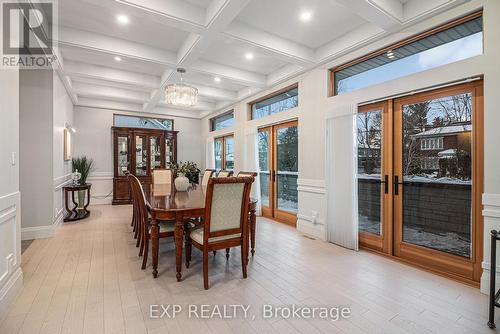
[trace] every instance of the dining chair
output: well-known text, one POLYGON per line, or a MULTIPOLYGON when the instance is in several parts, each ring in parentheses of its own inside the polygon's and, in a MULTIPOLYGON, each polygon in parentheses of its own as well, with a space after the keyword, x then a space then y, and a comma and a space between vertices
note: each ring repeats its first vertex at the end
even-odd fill
MULTIPOLYGON (((130 175, 131 182, 138 209, 137 210, 142 239, 139 256, 143 255, 143 259, 141 269, 145 269, 147 263, 149 251, 149 242, 151 238, 151 224, 143 188, 139 180, 134 175, 130 175)), ((159 238, 174 237, 175 226, 175 222, 171 221, 159 221, 159 238)))
POLYGON ((132 183, 131 176, 132 175, 129 171, 125 173, 127 179, 129 182, 130 191, 131 195, 133 212, 131 226, 133 226, 134 239, 137 239, 136 246, 137 247, 139 247, 140 241, 140 232, 141 232, 139 227, 138 210, 137 202, 136 200, 134 190, 133 192, 134 187, 132 183))
POLYGON ((216 170, 210 169, 206 169, 204 172, 202 179, 202 186, 206 187, 207 186, 210 179, 213 175, 215 171, 216 170))
POLYGON ((204 288, 209 289, 208 278, 208 252, 223 249, 228 253, 230 248, 241 246, 241 259, 243 278, 247 278, 247 270, 246 265, 247 261, 248 223, 248 218, 250 186, 253 181, 252 177, 228 177, 226 178, 211 178, 208 184, 205 201, 205 218, 203 228, 196 229, 192 231, 188 230, 186 248, 186 266, 189 267, 189 263, 191 259, 191 244, 203 252, 203 270, 204 288))
POLYGON ((240 171, 237 175, 237 177, 248 177, 250 176, 255 178, 258 174, 259 173, 254 172, 240 171))
POLYGON ((171 169, 161 168, 156 168, 152 170, 152 183, 155 184, 172 184, 173 182, 173 174, 171 169))
POLYGON ((232 176, 233 172, 234 171, 224 170, 220 170, 217 176, 218 177, 228 177, 232 176))

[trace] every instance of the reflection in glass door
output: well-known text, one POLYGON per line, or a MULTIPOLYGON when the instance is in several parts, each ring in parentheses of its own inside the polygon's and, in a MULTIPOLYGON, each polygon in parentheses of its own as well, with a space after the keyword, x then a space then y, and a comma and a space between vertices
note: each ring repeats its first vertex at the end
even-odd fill
POLYGON ((356 118, 357 134, 357 176, 358 198, 359 238, 360 245, 385 252, 389 250, 389 239, 391 230, 390 221, 392 216, 391 206, 387 201, 390 189, 391 166, 387 155, 391 132, 387 131, 389 118, 388 102, 382 102, 360 107, 356 118))
POLYGON ((136 176, 146 176, 148 168, 148 149, 147 136, 141 136, 137 135, 135 139, 136 148, 135 149, 136 159, 135 157, 136 165, 136 176))
POLYGON ((482 223, 480 209, 480 195, 482 191, 482 81, 462 85, 399 99, 395 102, 394 137, 395 160, 394 181, 395 228, 394 249, 395 255, 412 261, 423 266, 442 269, 444 266, 449 274, 463 276, 472 281, 479 281, 482 256, 482 223))
POLYGON ((298 193, 297 189, 298 171, 298 126, 296 121, 295 121, 260 129, 258 134, 259 160, 259 177, 261 185, 262 209, 264 216, 270 217, 292 225, 296 224, 296 216, 298 208, 298 193))
POLYGON ((478 282, 481 274, 483 222, 481 212, 481 195, 483 191, 483 151, 482 80, 474 82, 407 96, 377 104, 360 107, 357 117, 358 168, 357 172, 358 192, 359 241, 362 247, 373 249, 443 274, 471 282, 478 282))

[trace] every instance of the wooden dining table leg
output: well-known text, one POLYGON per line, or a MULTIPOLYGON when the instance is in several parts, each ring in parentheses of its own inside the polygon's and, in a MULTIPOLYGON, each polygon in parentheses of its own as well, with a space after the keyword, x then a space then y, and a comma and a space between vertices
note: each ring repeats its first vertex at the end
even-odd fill
POLYGON ((181 272, 182 268, 182 257, 184 230, 184 224, 183 217, 177 217, 175 225, 175 240, 176 262, 176 275, 177 281, 181 281, 182 276, 181 272))
POLYGON ((154 278, 157 278, 158 274, 158 267, 159 245, 159 228, 158 221, 152 217, 151 222, 151 232, 152 254, 152 259, 153 271, 152 273, 154 278))

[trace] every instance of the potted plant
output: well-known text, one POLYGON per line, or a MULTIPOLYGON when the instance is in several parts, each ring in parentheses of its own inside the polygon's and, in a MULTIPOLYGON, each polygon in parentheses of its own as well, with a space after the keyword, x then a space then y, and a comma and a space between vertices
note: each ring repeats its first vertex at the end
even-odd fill
MULTIPOLYGON (((86 156, 80 156, 72 159, 72 173, 80 173, 79 185, 85 185, 88 177, 95 169, 94 160, 89 158, 86 156)), ((85 199, 85 191, 78 191, 78 199, 79 207, 83 207, 85 199)))

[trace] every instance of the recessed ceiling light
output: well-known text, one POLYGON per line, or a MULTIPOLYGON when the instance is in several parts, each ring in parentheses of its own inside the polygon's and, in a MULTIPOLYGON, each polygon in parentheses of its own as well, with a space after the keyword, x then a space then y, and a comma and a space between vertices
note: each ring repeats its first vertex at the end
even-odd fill
POLYGON ((252 60, 254 57, 253 53, 248 52, 248 53, 245 54, 245 58, 248 60, 252 60))
POLYGON ((117 56, 115 56, 114 59, 115 61, 120 62, 122 60, 121 57, 117 56))
POLYGON ((301 21, 306 22, 310 21, 312 17, 312 13, 308 11, 305 11, 301 13, 299 17, 301 21))
POLYGON ((121 25, 125 25, 129 23, 130 21, 128 16, 120 14, 121 15, 117 15, 116 19, 118 23, 123 24, 121 25))
POLYGON ((217 83, 221 82, 221 78, 219 77, 214 77, 214 82, 218 82, 217 83))

